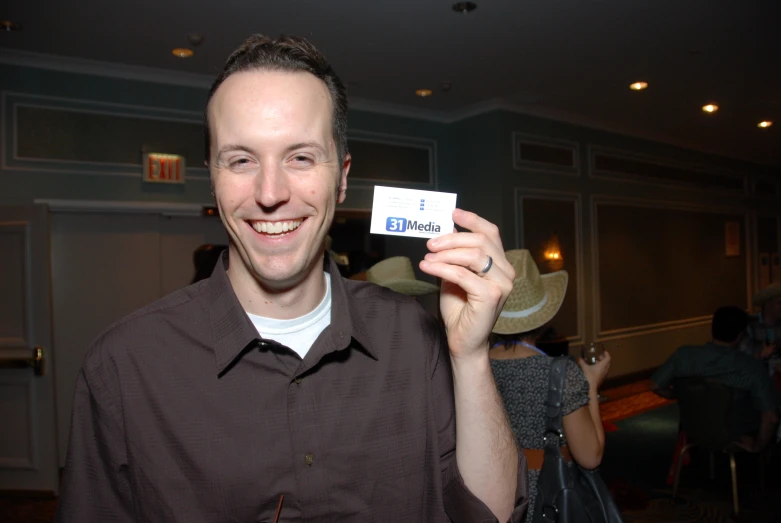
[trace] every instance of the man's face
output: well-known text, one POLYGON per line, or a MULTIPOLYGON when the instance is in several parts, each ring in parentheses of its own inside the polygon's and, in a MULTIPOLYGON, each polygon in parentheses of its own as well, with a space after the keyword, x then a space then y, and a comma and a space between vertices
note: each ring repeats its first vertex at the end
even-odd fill
POLYGON ((340 166, 332 128, 332 101, 325 83, 308 73, 268 71, 238 72, 227 78, 217 90, 208 107, 211 136, 210 171, 217 208, 230 237, 231 275, 241 278, 249 276, 271 289, 290 289, 321 268, 321 263, 325 237, 332 222, 336 204, 344 200, 350 161, 349 154, 340 166))

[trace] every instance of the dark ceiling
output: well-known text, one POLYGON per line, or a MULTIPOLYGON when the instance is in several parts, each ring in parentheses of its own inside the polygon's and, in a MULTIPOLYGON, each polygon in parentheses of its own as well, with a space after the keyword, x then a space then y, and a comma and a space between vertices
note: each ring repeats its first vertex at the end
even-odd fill
POLYGON ((305 35, 321 48, 349 87, 351 100, 360 106, 381 106, 388 110, 407 111, 447 120, 491 107, 501 107, 781 167, 781 1, 629 0, 477 0, 478 8, 469 14, 454 13, 449 0, 137 0, 131 1, 88 0, 11 0, 0 7, 0 17, 24 25, 21 31, 0 33, 0 61, 8 56, 37 57, 43 54, 202 74, 205 86, 220 68, 230 51, 251 33, 305 35), (171 48, 188 46, 188 33, 202 33, 203 41, 192 58, 184 60, 172 56, 171 48), (651 84, 647 91, 633 92, 627 86, 638 79, 651 84), (701 106, 713 100, 721 107, 713 116, 701 112, 701 106), (430 98, 415 97, 414 90, 425 87, 435 91, 430 98), (759 120, 773 120, 776 125, 764 130, 757 127, 759 120), (440 89, 443 82, 450 82, 450 91, 440 89))

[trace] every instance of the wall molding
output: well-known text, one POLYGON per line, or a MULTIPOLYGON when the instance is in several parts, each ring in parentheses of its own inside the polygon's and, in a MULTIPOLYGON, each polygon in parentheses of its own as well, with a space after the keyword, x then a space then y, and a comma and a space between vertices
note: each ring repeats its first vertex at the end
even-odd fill
POLYGON ((679 330, 697 326, 711 324, 712 315, 684 319, 619 329, 598 332, 595 341, 600 342, 612 341, 642 336, 674 330, 679 330))
POLYGON ((579 177, 581 173, 580 148, 579 142, 575 141, 543 137, 514 131, 512 133, 512 165, 514 170, 523 171, 542 172, 548 174, 554 174, 575 177, 579 177), (567 148, 572 151, 573 159, 572 167, 560 166, 553 164, 523 160, 519 156, 519 143, 525 143, 550 147, 567 148))
MULTIPOLYGON (((17 151, 17 108, 27 107, 129 118, 150 121, 163 121, 202 125, 202 115, 198 113, 157 107, 103 102, 71 98, 47 96, 9 91, 3 91, 0 95, 0 164, 3 170, 45 172, 68 174, 130 177, 141 179, 143 167, 140 160, 141 148, 139 148, 139 163, 135 164, 20 157, 17 151)), ((198 181, 209 181, 209 173, 207 168, 187 165, 187 180, 198 181)))
POLYGON ((585 300, 584 260, 583 247, 584 241, 583 236, 582 215, 583 211, 581 194, 577 192, 537 189, 527 189, 515 186, 513 203, 515 220, 515 248, 522 248, 524 241, 522 230, 523 226, 523 198, 570 202, 574 203, 576 257, 577 293, 577 333, 573 336, 566 337, 571 346, 579 346, 585 344, 585 328, 586 324, 585 313, 585 300))
POLYGON ((703 186, 690 182, 679 182, 673 179, 655 179, 630 173, 621 173, 596 169, 595 164, 595 158, 597 154, 604 154, 616 158, 647 163, 670 168, 692 171, 704 174, 716 175, 741 181, 742 189, 739 194, 748 195, 749 191, 748 177, 744 174, 719 167, 713 167, 700 163, 682 161, 609 147, 590 143, 587 147, 588 174, 590 178, 607 180, 635 184, 659 186, 669 188, 674 188, 694 190, 705 190, 716 193, 738 194, 737 190, 725 187, 711 186, 703 186))
POLYGON ((39 470, 40 466, 40 452, 38 444, 40 438, 38 434, 39 430, 35 408, 36 400, 36 393, 34 383, 35 377, 32 376, 32 371, 27 370, 4 375, 0 380, 0 385, 17 387, 25 389, 27 404, 26 412, 27 416, 27 434, 29 437, 29 450, 27 456, 23 457, 0 457, 0 469, 33 470, 39 470))
MULTIPOLYGON (((776 214, 760 211, 754 211, 750 213, 752 231, 751 246, 751 252, 756 254, 757 258, 753 261, 753 273, 751 289, 749 300, 750 307, 753 307, 753 299, 754 291, 760 291, 760 276, 759 257, 760 253, 759 246, 759 223, 760 219, 770 219, 776 221, 776 253, 781 252, 781 213, 776 214)), ((773 269, 773 262, 772 257, 768 261, 771 272, 773 269)), ((771 276, 771 281, 779 278, 771 276)))
POLYGON ((357 129, 348 131, 348 141, 371 143, 393 146, 415 148, 428 151, 429 157, 429 178, 428 183, 406 182, 401 182, 394 180, 350 178, 355 181, 363 182, 372 186, 383 183, 392 184, 396 186, 426 189, 437 189, 438 183, 437 140, 429 138, 384 133, 357 129))
POLYGON ((165 216, 188 217, 202 217, 203 207, 212 207, 214 203, 183 203, 177 202, 96 200, 37 199, 33 203, 47 206, 50 212, 69 213, 108 213, 131 214, 159 214, 165 216))
POLYGON ((753 284, 753 261, 750 213, 744 207, 697 204, 596 194, 591 194, 589 203, 590 223, 590 243, 592 270, 591 292, 592 300, 592 330, 597 341, 609 341, 673 330, 678 330, 706 324, 710 321, 711 315, 693 317, 651 324, 646 324, 605 331, 601 330, 601 300, 600 291, 599 254, 598 250, 599 240, 597 210, 598 205, 616 205, 639 208, 683 211, 719 214, 734 214, 743 217, 744 232, 742 240, 742 247, 745 253, 746 284, 746 306, 751 303, 753 284))
MULTIPOLYGON (((4 170, 64 173, 71 175, 92 175, 142 178, 142 164, 135 164, 20 157, 17 153, 17 107, 28 107, 130 118, 151 121, 167 121, 201 126, 203 122, 201 113, 191 111, 173 110, 160 107, 103 102, 72 98, 49 96, 11 91, 3 91, 0 95, 0 164, 4 170)), ((426 189, 435 189, 438 185, 437 141, 430 138, 400 135, 353 129, 348 132, 348 139, 354 141, 420 149, 428 151, 429 161, 427 183, 401 182, 393 180, 366 180, 353 177, 354 186, 383 183, 426 189)), ((205 167, 187 165, 187 180, 209 182, 209 170, 205 167)))

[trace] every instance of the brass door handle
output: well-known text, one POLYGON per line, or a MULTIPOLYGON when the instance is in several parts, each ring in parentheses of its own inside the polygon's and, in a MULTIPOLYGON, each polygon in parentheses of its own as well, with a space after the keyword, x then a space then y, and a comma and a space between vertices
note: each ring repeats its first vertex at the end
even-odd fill
POLYGON ((35 375, 38 376, 43 376, 45 368, 44 367, 44 348, 39 346, 31 349, 31 357, 11 358, 4 358, 0 356, 0 368, 32 368, 35 375))

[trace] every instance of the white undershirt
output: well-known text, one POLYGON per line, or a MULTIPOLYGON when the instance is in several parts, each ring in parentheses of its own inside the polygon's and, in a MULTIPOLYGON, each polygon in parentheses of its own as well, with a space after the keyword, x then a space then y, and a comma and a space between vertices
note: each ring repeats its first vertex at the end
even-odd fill
POLYGON ((247 313, 261 337, 275 341, 292 349, 303 359, 321 332, 330 324, 331 316, 331 283, 329 274, 325 271, 326 292, 324 297, 317 307, 305 315, 294 319, 282 320, 269 318, 247 313))

